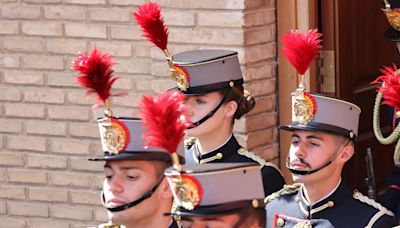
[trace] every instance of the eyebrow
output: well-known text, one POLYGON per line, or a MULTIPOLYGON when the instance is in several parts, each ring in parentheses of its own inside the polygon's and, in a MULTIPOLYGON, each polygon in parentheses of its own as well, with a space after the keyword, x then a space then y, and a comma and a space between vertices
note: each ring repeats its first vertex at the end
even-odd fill
MULTIPOLYGON (((138 170, 142 170, 141 168, 134 166, 121 166, 117 168, 120 170, 125 170, 123 171, 128 170, 136 169, 138 170)), ((111 164, 110 166, 107 162, 104 166, 104 168, 107 168, 112 169, 111 164)))
MULTIPOLYGON (((323 138, 316 135, 308 135, 307 134, 306 139, 315 139, 323 141, 325 140, 323 138)), ((297 138, 301 138, 298 134, 294 133, 292 134, 292 138, 296 137, 297 138)))

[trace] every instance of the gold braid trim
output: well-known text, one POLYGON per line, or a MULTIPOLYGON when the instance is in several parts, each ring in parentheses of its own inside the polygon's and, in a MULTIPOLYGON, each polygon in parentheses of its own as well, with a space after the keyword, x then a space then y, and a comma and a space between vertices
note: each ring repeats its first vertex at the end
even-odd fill
POLYGON ((125 226, 117 224, 115 224, 111 221, 110 221, 107 223, 101 224, 97 227, 100 228, 125 228, 125 226))
POLYGON ((197 139, 195 137, 191 137, 184 140, 184 146, 186 149, 190 149, 195 143, 197 139))
POLYGON ((267 166, 275 168, 282 176, 283 178, 283 174, 278 167, 274 164, 270 162, 265 161, 264 159, 252 152, 250 152, 246 149, 245 148, 241 148, 237 151, 239 155, 245 156, 257 162, 261 165, 260 169, 261 169, 265 166, 267 166))
POLYGON ((394 216, 393 212, 392 212, 383 206, 379 203, 365 196, 361 193, 356 190, 354 191, 353 197, 361 202, 369 205, 377 209, 378 211, 370 220, 367 226, 366 227, 368 228, 373 227, 374 223, 379 220, 379 218, 385 215, 394 216))
POLYGON ((382 93, 378 91, 375 101, 373 113, 373 127, 374 133, 379 142, 385 145, 391 144, 397 140, 398 140, 396 145, 393 159, 396 166, 400 166, 400 124, 398 124, 396 128, 394 130, 389 136, 385 138, 382 134, 380 127, 380 106, 382 97, 382 93))
POLYGON ((273 200, 277 199, 278 198, 283 195, 286 195, 294 193, 298 191, 301 185, 301 183, 295 183, 291 185, 284 185, 283 188, 278 191, 271 194, 264 199, 264 203, 267 204, 273 200))

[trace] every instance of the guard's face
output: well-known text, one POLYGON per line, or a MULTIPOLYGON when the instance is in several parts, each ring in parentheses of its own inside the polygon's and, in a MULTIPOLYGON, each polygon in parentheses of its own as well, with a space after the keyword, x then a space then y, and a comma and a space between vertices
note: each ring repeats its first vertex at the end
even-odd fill
MULTIPOLYGON (((190 121, 193 123, 198 121, 205 116, 216 107, 217 107, 223 97, 217 92, 210 93, 199 95, 187 96, 187 108, 189 112, 190 121)), ((213 116, 201 124, 187 131, 188 136, 194 137, 198 137, 206 134, 213 131, 218 128, 224 119, 223 110, 225 105, 222 105, 213 116)))
POLYGON ((230 228, 234 227, 238 223, 240 218, 238 214, 231 214, 233 215, 228 215, 216 217, 182 217, 182 228, 230 228))
MULTIPOLYGON (((291 145, 289 153, 290 158, 289 163, 291 168, 297 170, 313 170, 322 166, 334 158, 342 147, 343 143, 340 137, 316 131, 309 131, 297 130, 292 133, 291 145)), ((316 180, 320 180, 332 174, 336 164, 333 161, 332 164, 310 175, 299 175, 293 174, 293 180, 296 182, 307 182, 316 180)))
MULTIPOLYGON (((105 177, 103 187, 105 202, 108 207, 116 207, 140 198, 143 194, 151 189, 159 180, 157 179, 156 166, 148 161, 139 161, 124 160, 120 161, 107 161, 104 168, 104 173, 105 177)), ((121 224, 128 224, 143 217, 149 216, 156 208, 156 191, 152 196, 139 204, 123 211, 115 212, 108 212, 108 216, 113 222, 121 224)))

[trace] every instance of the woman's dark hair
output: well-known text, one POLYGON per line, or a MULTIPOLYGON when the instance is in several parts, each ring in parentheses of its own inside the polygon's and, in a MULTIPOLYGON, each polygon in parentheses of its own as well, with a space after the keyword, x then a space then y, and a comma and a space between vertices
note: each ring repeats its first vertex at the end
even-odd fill
POLYGON ((254 108, 255 104, 255 100, 248 92, 244 90, 243 85, 237 85, 228 89, 219 90, 218 92, 223 96, 227 91, 228 93, 225 99, 224 103, 227 103, 231 101, 235 101, 237 103, 238 107, 234 115, 234 119, 238 119, 242 117, 245 114, 249 112, 254 108))

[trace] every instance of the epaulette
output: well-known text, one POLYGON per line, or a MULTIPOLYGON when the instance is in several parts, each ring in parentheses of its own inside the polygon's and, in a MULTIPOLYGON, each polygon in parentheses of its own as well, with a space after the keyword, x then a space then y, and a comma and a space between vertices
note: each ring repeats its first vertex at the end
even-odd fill
POLYGON ((186 149, 190 149, 195 143, 197 139, 194 137, 190 137, 184 140, 184 146, 186 149))
POLYGON ((381 217, 385 215, 394 216, 393 212, 392 212, 383 206, 379 203, 369 198, 356 190, 355 190, 353 194, 353 197, 361 202, 371 206, 378 210, 378 211, 370 220, 367 226, 365 227, 373 227, 373 226, 381 217))
POLYGON ((273 200, 277 199, 278 198, 283 195, 286 195, 294 193, 298 191, 301 185, 300 183, 295 183, 291 185, 284 185, 283 188, 278 191, 273 193, 269 195, 264 199, 264 203, 267 204, 273 200))
POLYGON ((239 155, 245 156, 259 163, 261 166, 260 168, 267 166, 272 167, 278 171, 282 176, 283 178, 283 174, 279 168, 274 164, 270 162, 265 161, 265 160, 258 155, 254 154, 256 153, 251 152, 244 148, 241 148, 237 151, 239 155))

